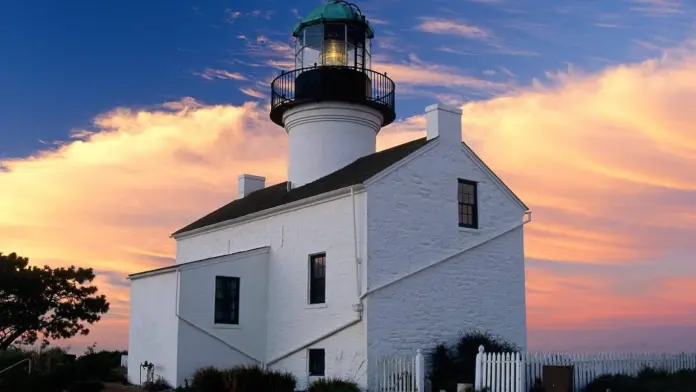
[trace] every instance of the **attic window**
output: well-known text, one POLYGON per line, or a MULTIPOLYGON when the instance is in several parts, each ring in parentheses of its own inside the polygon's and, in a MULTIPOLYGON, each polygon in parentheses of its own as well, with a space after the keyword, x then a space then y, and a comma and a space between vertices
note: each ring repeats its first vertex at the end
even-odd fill
POLYGON ((472 181, 462 179, 458 179, 458 201, 459 227, 478 229, 477 187, 477 183, 472 181))

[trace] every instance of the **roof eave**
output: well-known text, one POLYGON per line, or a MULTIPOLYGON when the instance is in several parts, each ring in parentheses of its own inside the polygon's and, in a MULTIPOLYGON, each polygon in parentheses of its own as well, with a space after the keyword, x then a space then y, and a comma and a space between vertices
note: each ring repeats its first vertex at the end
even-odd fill
POLYGON ((237 257, 243 257, 261 253, 265 253, 269 251, 270 247, 268 246, 264 246, 217 256, 211 257, 199 260, 190 261, 190 262, 176 264, 169 266, 140 272, 131 274, 126 277, 129 280, 133 280, 174 272, 182 268, 188 267, 193 264, 208 262, 228 256, 237 257))
POLYGON ((334 190, 310 197, 260 211, 232 219, 216 223, 202 227, 186 231, 173 233, 169 237, 178 240, 186 238, 207 232, 217 230, 239 224, 269 216, 275 215, 290 210, 303 207, 321 202, 328 201, 328 199, 340 198, 350 194, 351 190, 360 192, 364 191, 365 187, 363 183, 359 183, 334 190))

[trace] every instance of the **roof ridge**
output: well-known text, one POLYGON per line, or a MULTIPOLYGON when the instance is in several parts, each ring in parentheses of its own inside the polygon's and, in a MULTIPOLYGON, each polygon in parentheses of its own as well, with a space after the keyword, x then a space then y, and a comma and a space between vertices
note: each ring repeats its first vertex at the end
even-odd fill
POLYGON ((377 174, 424 146, 428 141, 426 137, 422 137, 358 158, 345 166, 316 180, 288 191, 287 186, 287 180, 255 191, 243 198, 236 199, 207 214, 173 233, 172 236, 225 221, 233 219, 325 193, 345 187, 362 183, 377 174))

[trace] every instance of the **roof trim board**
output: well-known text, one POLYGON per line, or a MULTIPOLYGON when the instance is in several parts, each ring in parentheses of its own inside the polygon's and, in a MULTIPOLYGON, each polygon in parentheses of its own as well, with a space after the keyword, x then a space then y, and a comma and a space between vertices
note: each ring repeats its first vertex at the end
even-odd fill
POLYGON ((221 260, 226 257, 231 257, 235 259, 248 256, 252 256, 255 254, 266 253, 271 248, 268 246, 263 246, 242 251, 234 252, 227 254, 212 257, 168 266, 131 274, 127 276, 127 279, 132 280, 153 276, 176 271, 184 268, 189 269, 188 267, 194 267, 214 261, 222 262, 227 261, 233 261, 231 260, 221 260))

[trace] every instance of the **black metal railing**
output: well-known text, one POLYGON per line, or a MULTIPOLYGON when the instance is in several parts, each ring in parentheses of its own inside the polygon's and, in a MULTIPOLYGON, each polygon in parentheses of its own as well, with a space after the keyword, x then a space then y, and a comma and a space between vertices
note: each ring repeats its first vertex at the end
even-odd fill
POLYGON ((367 69, 361 69, 343 66, 314 66, 316 67, 302 68, 282 73, 271 83, 271 120, 282 126, 282 115, 286 110, 299 104, 307 102, 336 101, 365 104, 380 111, 384 117, 383 126, 395 120, 395 83, 386 75, 367 69))

